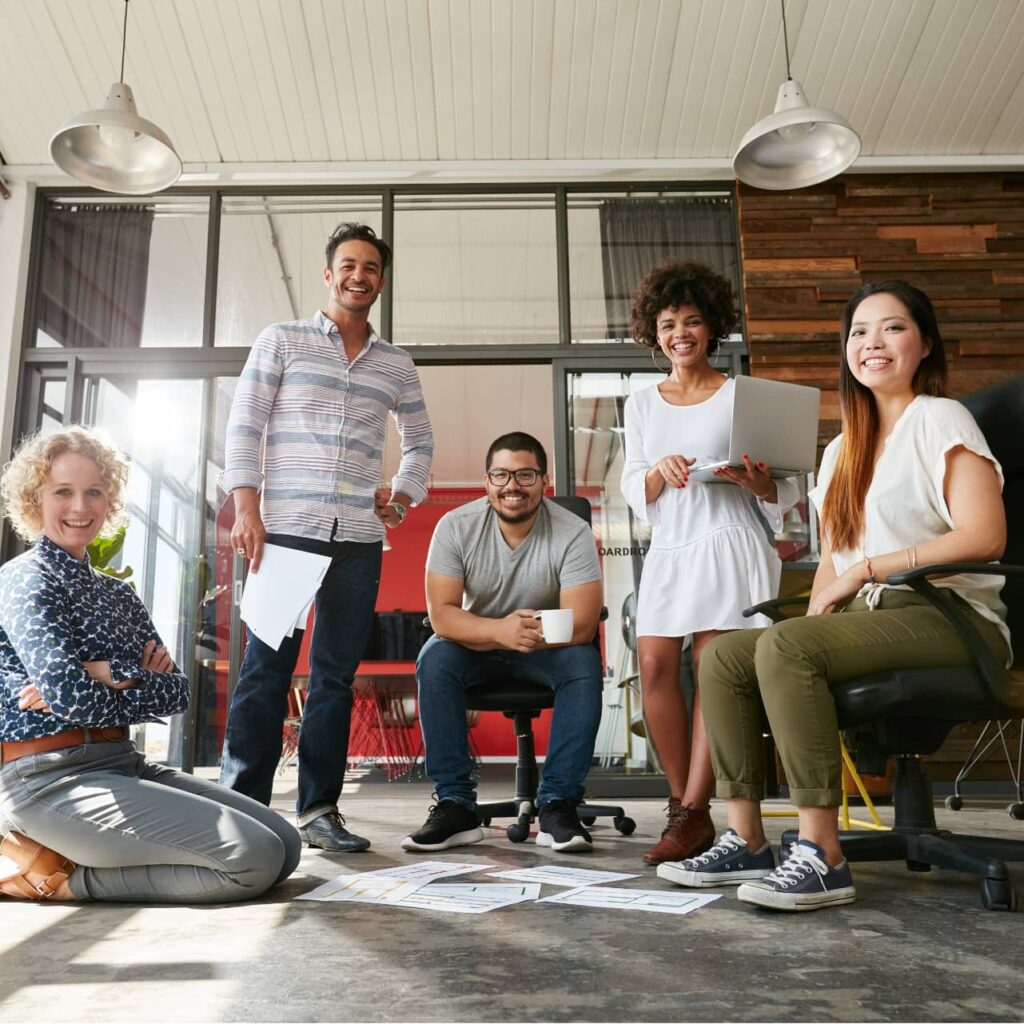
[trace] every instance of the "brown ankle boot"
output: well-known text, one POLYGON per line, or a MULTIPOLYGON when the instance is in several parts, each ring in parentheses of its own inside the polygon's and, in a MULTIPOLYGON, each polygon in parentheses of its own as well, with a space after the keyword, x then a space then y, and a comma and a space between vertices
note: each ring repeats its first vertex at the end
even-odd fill
POLYGON ((683 804, 676 798, 670 797, 668 808, 668 820, 659 842, 643 854, 644 863, 656 865, 666 861, 678 861, 699 855, 709 849, 714 843, 715 829, 708 809, 697 809, 683 804))
POLYGON ((76 865, 66 858, 19 833, 11 832, 0 843, 0 854, 15 863, 19 871, 0 877, 0 892, 10 897, 34 900, 46 900, 52 898, 75 869, 76 865))

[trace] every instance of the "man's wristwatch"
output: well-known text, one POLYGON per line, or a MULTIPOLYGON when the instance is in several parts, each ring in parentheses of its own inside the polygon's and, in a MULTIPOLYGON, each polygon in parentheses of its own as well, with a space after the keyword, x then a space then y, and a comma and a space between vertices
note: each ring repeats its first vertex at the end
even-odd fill
POLYGON ((408 508, 402 503, 396 500, 392 500, 387 503, 387 507, 393 510, 398 518, 398 523, 401 524, 408 514, 408 508))

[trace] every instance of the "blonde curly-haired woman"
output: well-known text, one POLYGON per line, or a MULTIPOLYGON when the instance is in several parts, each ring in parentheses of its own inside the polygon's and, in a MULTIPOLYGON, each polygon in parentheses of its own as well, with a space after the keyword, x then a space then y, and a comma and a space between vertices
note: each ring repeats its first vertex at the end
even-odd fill
POLYGON ((7 833, 1 845, 0 892, 13 898, 178 903, 219 903, 253 898, 293 872, 301 853, 298 833, 283 818, 251 799, 209 782, 145 760, 128 738, 130 725, 183 711, 190 700, 188 679, 174 664, 141 600, 129 585, 91 568, 86 545, 119 518, 129 468, 123 455, 91 430, 72 426, 58 433, 26 439, 4 470, 0 485, 5 512, 14 529, 34 546, 0 568, 0 762, 0 828, 7 833))

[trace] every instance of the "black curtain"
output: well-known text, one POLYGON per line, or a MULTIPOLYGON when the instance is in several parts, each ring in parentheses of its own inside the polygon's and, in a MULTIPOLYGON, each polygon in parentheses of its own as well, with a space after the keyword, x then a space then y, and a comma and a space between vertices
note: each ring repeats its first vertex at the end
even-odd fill
POLYGON ((39 327, 64 347, 139 348, 145 309, 149 254, 154 212, 142 206, 75 205, 50 207, 45 215, 40 292, 39 327))
POLYGON ((618 198, 602 200, 599 211, 608 338, 629 338, 629 309, 631 297, 645 274, 667 258, 690 259, 704 263, 731 280, 737 297, 739 293, 739 270, 735 226, 731 200, 724 197, 675 197, 671 198, 618 198))

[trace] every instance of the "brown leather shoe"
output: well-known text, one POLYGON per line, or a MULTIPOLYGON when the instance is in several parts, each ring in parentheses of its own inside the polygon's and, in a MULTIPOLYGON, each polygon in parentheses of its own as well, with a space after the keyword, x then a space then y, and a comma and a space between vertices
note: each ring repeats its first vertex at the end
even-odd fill
POLYGON ((16 864, 20 871, 0 877, 0 892, 10 897, 34 900, 47 900, 53 897, 75 869, 76 865, 66 858, 19 833, 11 832, 0 843, 0 854, 16 864))
POLYGON ((683 804, 676 798, 670 796, 668 808, 668 820, 659 842, 643 854, 644 863, 656 865, 666 861, 676 861, 693 857, 705 852, 713 845, 715 838, 715 829, 708 809, 697 809, 683 804))

